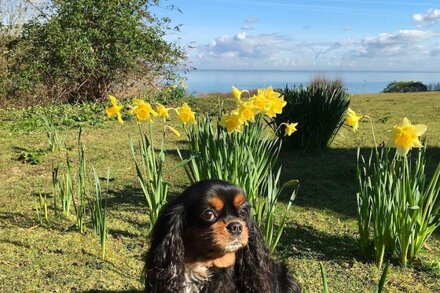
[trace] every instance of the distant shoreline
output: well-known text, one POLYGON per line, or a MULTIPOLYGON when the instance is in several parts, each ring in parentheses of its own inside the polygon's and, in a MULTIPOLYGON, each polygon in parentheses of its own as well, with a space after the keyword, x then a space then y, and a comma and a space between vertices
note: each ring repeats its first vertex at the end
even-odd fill
POLYGON ((403 71, 395 70, 311 70, 303 69, 305 70, 300 69, 296 70, 297 69, 199 69, 195 68, 197 69, 189 70, 189 72, 199 71, 222 72, 289 72, 312 73, 339 73, 337 72, 344 73, 427 73, 440 74, 440 70, 438 71, 407 71, 401 70, 403 71))

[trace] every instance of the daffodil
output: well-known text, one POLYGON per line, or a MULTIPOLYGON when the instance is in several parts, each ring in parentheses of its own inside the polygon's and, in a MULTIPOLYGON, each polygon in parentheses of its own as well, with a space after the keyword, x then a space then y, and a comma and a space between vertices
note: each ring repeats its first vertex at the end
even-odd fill
POLYGON ((161 104, 158 103, 156 109, 156 111, 159 117, 163 119, 165 122, 169 117, 169 108, 167 108, 161 104))
POLYGON ((227 129, 227 131, 229 134, 235 131, 240 132, 242 131, 243 127, 243 121, 241 117, 238 112, 239 111, 235 111, 228 115, 223 115, 220 122, 219 121, 219 125, 227 129))
POLYGON ((242 91, 237 88, 234 86, 232 86, 232 93, 236 100, 240 101, 241 97, 242 91))
POLYGON ((195 114, 187 104, 188 103, 184 103, 181 107, 176 108, 175 110, 181 122, 186 125, 188 123, 195 123, 195 114))
POLYGON ((238 108, 238 112, 243 121, 247 121, 254 122, 255 118, 255 116, 258 112, 257 108, 256 108, 252 102, 243 102, 242 104, 241 102, 238 108))
POLYGON ((133 99, 133 104, 135 105, 130 111, 131 113, 136 115, 136 116, 139 121, 143 121, 152 122, 152 120, 151 115, 156 116, 158 115, 153 109, 150 104, 140 99, 133 99))
POLYGON ((166 125, 166 128, 170 130, 173 134, 179 138, 181 135, 179 131, 172 127, 168 125, 166 125))
POLYGON ((414 147, 418 148, 423 146, 420 142, 419 137, 425 133, 427 129, 427 126, 422 124, 412 125, 410 121, 405 117, 401 124, 395 126, 390 133, 388 140, 387 145, 392 147, 396 147, 397 153, 402 156, 406 156, 410 149, 414 147))
POLYGON ((119 105, 117 100, 114 96, 110 95, 109 94, 109 98, 111 102, 112 105, 113 106, 105 109, 108 116, 110 118, 116 115, 119 123, 123 124, 122 116, 120 112, 123 107, 124 106, 119 105))
POLYGON ((296 125, 297 127, 298 123, 286 123, 285 134, 286 136, 290 136, 295 132, 297 131, 296 125))
POLYGON ((257 109, 259 113, 265 113, 267 108, 270 106, 270 101, 267 99, 265 94, 263 90, 259 89, 256 95, 252 96, 250 100, 254 105, 256 109, 257 109))
POLYGON ((348 108, 347 112, 346 123, 350 126, 352 127, 353 132, 356 132, 359 126, 359 121, 364 117, 358 115, 350 108, 348 108))
POLYGON ((272 93, 274 94, 270 93, 270 94, 267 98, 269 102, 269 105, 266 110, 266 115, 270 117, 271 118, 275 117, 277 114, 281 114, 283 108, 287 103, 288 102, 284 101, 284 97, 278 93, 274 92, 272 93))

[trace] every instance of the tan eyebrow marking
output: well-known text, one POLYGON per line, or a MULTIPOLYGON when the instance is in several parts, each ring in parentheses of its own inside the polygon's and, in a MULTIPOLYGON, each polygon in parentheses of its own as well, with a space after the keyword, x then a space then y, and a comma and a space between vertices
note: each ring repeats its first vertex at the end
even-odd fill
POLYGON ((233 200, 233 203, 236 208, 238 207, 245 202, 246 199, 245 198, 243 194, 239 193, 237 194, 236 194, 233 200))
POLYGON ((223 209, 224 205, 224 204, 223 200, 219 197, 217 196, 211 197, 208 201, 209 204, 218 211, 223 209))

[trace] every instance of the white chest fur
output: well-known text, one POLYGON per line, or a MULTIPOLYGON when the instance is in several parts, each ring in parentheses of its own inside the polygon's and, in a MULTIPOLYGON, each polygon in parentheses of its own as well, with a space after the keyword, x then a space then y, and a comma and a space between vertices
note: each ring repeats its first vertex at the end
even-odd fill
POLYGON ((185 264, 185 288, 184 293, 200 293, 203 288, 204 284, 208 281, 211 276, 209 269, 206 264, 198 263, 194 263, 190 264, 185 264))

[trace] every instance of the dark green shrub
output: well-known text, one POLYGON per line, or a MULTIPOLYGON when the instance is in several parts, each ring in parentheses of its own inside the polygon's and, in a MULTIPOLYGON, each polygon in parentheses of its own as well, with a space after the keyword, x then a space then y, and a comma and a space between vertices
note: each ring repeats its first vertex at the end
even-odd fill
POLYGON ((399 92, 423 92, 428 90, 427 86, 421 82, 409 81, 394 81, 390 83, 389 83, 385 89, 383 91, 384 93, 399 92))
POLYGON ((173 67, 185 56, 180 47, 163 39, 166 33, 172 29, 168 18, 159 18, 152 14, 150 6, 158 4, 159 0, 134 0, 130 1, 110 0, 75 0, 69 1, 57 0, 51 2, 51 13, 41 15, 24 26, 20 38, 9 45, 12 51, 24 48, 28 51, 13 68, 15 82, 13 91, 26 90, 32 92, 36 84, 43 84, 51 98, 63 101, 92 100, 105 96, 117 86, 126 83, 133 76, 148 76, 151 84, 157 77, 168 78, 173 75, 173 67))
MULTIPOLYGON (((275 126, 285 122, 299 123, 297 127, 298 131, 292 136, 285 138, 287 143, 294 147, 305 151, 310 150, 323 150, 328 147, 333 140, 337 132, 343 124, 344 120, 344 116, 350 102, 348 92, 341 87, 334 87, 328 84, 316 84, 306 87, 300 87, 291 89, 287 87, 283 90, 279 90, 284 96, 287 103, 282 114, 275 117, 275 126)), ((280 137, 284 137, 284 125, 278 129, 277 133, 280 137)))

